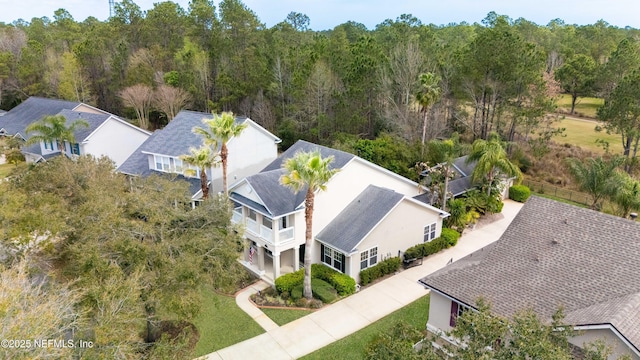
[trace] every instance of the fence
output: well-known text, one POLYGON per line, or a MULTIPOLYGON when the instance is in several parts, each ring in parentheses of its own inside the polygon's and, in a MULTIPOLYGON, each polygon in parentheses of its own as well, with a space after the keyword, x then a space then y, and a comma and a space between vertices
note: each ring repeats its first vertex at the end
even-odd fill
POLYGON ((589 206, 591 205, 592 201, 591 197, 587 194, 575 191, 570 190, 552 185, 546 183, 528 180, 524 180, 522 183, 530 188, 532 192, 541 194, 545 194, 550 195, 555 197, 589 206))

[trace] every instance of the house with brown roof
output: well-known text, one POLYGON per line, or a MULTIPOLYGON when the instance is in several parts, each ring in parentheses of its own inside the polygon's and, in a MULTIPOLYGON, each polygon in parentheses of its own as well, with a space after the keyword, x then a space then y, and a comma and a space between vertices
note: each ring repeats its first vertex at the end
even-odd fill
POLYGON ((420 280, 431 293, 427 330, 448 340, 446 333, 454 327, 458 316, 466 309, 473 309, 478 299, 483 298, 490 302, 494 314, 509 318, 522 309, 533 309, 542 320, 550 321, 552 314, 561 306, 564 310, 566 323, 580 332, 569 341, 578 348, 597 339, 604 339, 613 349, 612 359, 627 354, 634 359, 640 359, 640 225, 633 221, 543 198, 532 196, 497 242, 467 256, 420 280))

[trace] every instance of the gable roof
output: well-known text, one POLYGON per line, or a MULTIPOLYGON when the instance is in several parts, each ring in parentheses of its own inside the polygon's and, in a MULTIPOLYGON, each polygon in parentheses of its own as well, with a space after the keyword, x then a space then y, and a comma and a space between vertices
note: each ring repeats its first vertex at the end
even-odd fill
POLYGON ((611 324, 638 350, 640 346, 640 260, 640 225, 633 221, 546 199, 532 196, 497 242, 458 261, 420 280, 426 286, 471 306, 482 296, 490 301, 494 312, 503 316, 510 316, 524 308, 531 308, 543 319, 549 319, 559 306, 564 306, 567 323, 576 325, 611 324))
POLYGON ((358 244, 404 199, 404 195, 396 192, 392 190, 379 187, 370 185, 362 192, 333 219, 316 237, 317 240, 347 254, 354 252, 358 244))
POLYGON ((285 160, 294 157, 295 154, 299 152, 310 152, 319 151, 323 158, 333 156, 334 160, 329 165, 330 169, 342 168, 344 166, 355 157, 355 155, 342 151, 334 149, 302 140, 298 140, 295 144, 290 147, 271 163, 265 167, 262 171, 263 172, 280 169, 285 160))
POLYGON ((25 128, 30 124, 41 119, 45 116, 50 115, 55 115, 66 109, 73 109, 82 103, 55 99, 49 99, 37 97, 29 97, 29 98, 0 117, 0 128, 5 130, 6 134, 13 135, 19 134, 25 139, 29 137, 25 132, 25 128))

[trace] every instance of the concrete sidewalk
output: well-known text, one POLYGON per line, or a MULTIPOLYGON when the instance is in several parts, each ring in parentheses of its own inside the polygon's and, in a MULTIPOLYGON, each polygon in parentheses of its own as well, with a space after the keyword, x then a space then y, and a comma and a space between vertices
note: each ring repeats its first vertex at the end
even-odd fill
POLYGON ((465 232, 456 246, 426 258, 421 266, 411 268, 375 284, 349 297, 281 327, 277 326, 249 301, 249 295, 266 284, 258 283, 237 295, 236 300, 237 304, 257 321, 267 332, 258 336, 207 355, 201 358, 218 360, 247 359, 296 359, 310 353, 359 330, 387 315, 407 305, 428 293, 424 287, 418 284, 419 279, 445 266, 448 262, 457 260, 497 240, 506 229, 523 205, 506 199, 502 214, 504 218, 465 232))

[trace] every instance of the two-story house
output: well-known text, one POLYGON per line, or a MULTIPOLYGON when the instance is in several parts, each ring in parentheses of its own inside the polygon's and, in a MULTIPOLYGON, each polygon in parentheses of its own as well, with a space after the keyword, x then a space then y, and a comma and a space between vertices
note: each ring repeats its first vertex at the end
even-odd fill
POLYGON ((305 251, 311 251, 314 263, 323 263, 351 276, 358 280, 359 271, 374 265, 385 258, 393 256, 413 245, 439 237, 442 226, 442 218, 449 214, 412 198, 420 193, 417 183, 380 167, 354 155, 300 140, 259 173, 246 178, 230 188, 230 196, 235 204, 233 215, 234 222, 244 224, 248 245, 242 260, 243 264, 271 283, 282 274, 297 270, 303 262, 305 251), (301 151, 319 151, 322 157, 334 156, 329 168, 340 169, 328 182, 327 190, 316 193, 312 233, 314 241, 312 249, 305 249, 305 226, 304 203, 305 191, 295 192, 279 183, 279 179, 286 172, 281 168, 284 161, 301 151))
MULTIPOLYGON (((203 127, 203 119, 211 119, 213 114, 207 113, 183 110, 164 128, 156 131, 142 144, 129 157, 116 171, 135 176, 148 176, 152 174, 165 174, 170 173, 177 174, 178 178, 189 182, 193 201, 198 201, 202 196, 199 170, 182 162, 180 156, 189 154, 189 148, 198 148, 203 145, 203 138, 192 131, 194 127, 203 127), (186 171, 190 168, 195 171, 186 171)), ((229 140, 227 144, 228 150, 228 183, 232 184, 245 177, 256 173, 277 158, 277 145, 280 139, 247 117, 236 117, 235 122, 249 125, 240 135, 229 140)), ((206 169, 209 182, 210 192, 222 192, 222 171, 221 166, 206 169)))

